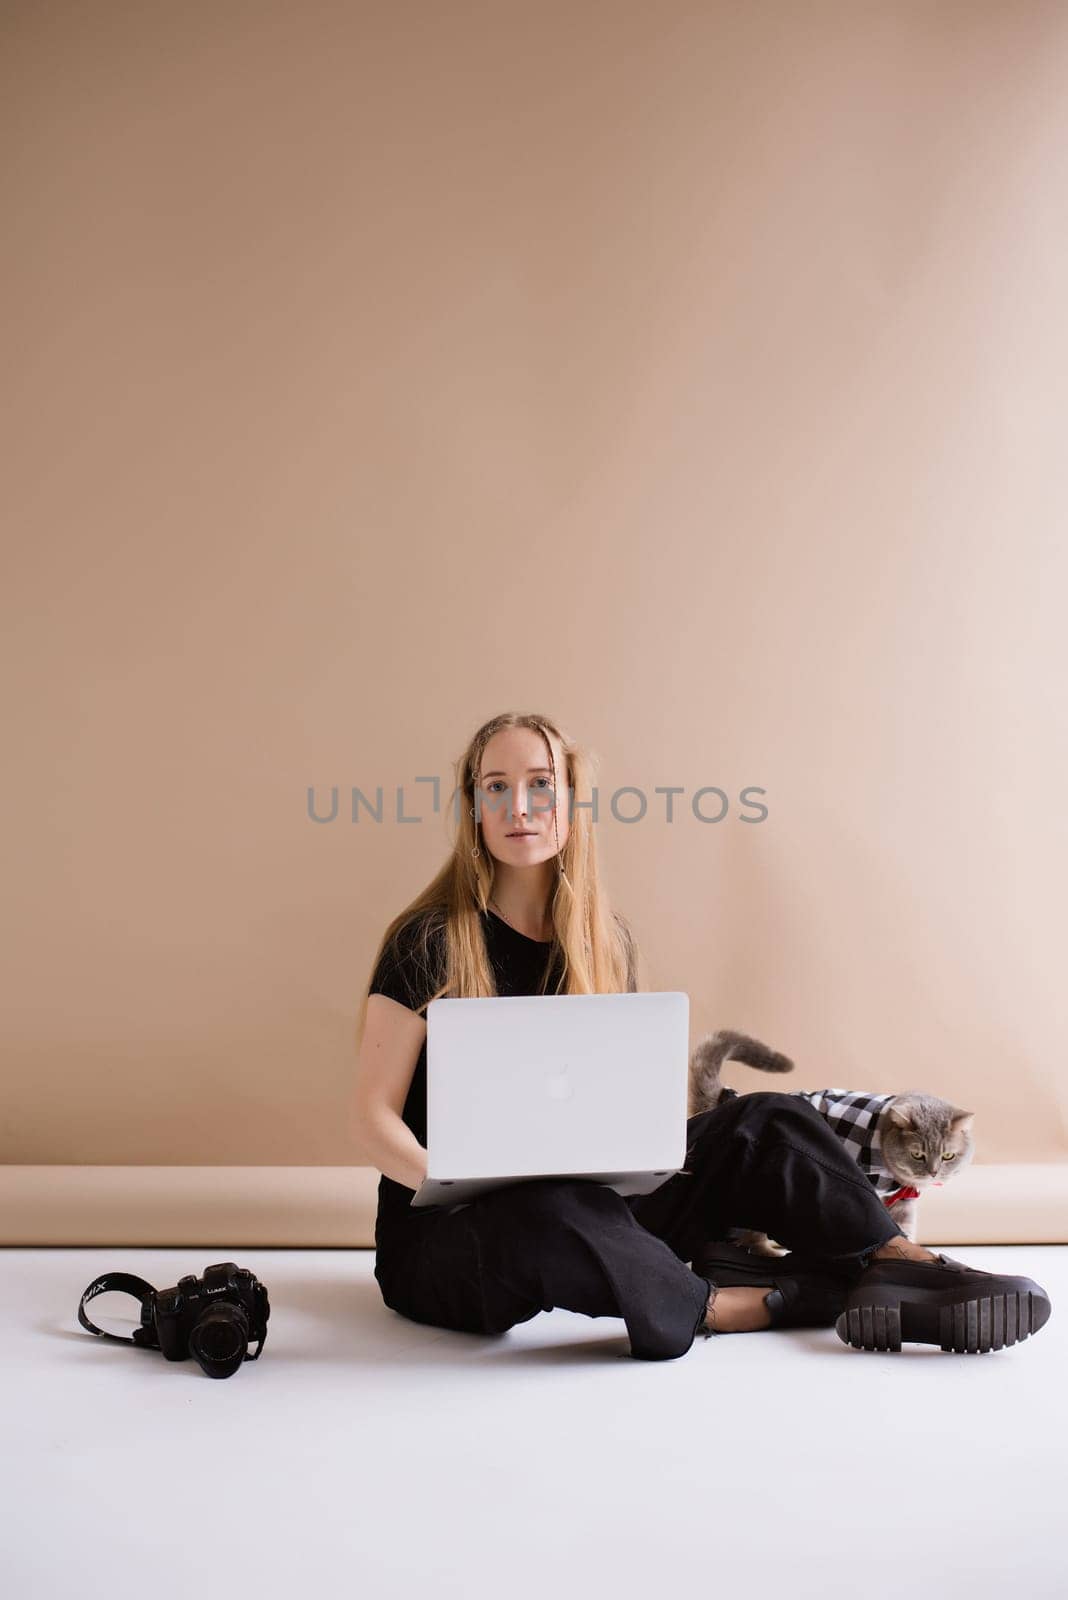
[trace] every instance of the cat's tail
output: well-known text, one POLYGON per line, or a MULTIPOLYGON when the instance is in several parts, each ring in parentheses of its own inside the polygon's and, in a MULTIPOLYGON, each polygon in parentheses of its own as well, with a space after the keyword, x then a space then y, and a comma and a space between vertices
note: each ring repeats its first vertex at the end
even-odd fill
POLYGON ((724 1060, 736 1060, 757 1070, 773 1073, 787 1073, 795 1070, 793 1061, 748 1035, 730 1030, 719 1030, 705 1038, 697 1045, 691 1057, 689 1075, 690 1101, 689 1116, 716 1106, 721 1094, 720 1071, 724 1060))

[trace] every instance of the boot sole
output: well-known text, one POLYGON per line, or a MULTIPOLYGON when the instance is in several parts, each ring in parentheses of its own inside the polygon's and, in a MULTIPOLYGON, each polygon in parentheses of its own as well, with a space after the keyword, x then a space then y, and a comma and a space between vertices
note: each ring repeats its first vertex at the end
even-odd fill
POLYGON ((841 1341, 857 1349, 898 1352, 906 1341, 939 1345, 943 1351, 961 1353, 986 1353, 1017 1344, 1041 1329, 1049 1318, 1051 1305, 1043 1291, 1008 1291, 962 1297, 961 1289, 940 1291, 884 1285, 867 1292, 862 1302, 847 1306, 834 1325, 841 1341))

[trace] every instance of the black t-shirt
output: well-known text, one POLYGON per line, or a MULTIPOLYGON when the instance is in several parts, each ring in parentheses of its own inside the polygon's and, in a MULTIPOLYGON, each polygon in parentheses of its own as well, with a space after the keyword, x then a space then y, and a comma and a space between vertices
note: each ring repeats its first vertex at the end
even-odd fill
MULTIPOLYGON (((546 992, 553 993, 562 964, 562 956, 553 957, 554 942, 534 940, 520 933, 491 910, 480 915, 498 995, 533 995, 542 992, 542 978, 551 962, 546 992)), ((380 993, 415 1011, 445 982, 444 930, 436 927, 429 941, 429 970, 425 970, 418 956, 419 942, 410 925, 401 929, 379 959, 369 986, 369 993, 380 993)), ((403 1242, 428 1214, 410 1205, 414 1191, 382 1174, 379 1185, 375 1244, 403 1242)), ((424 1148, 427 1140, 427 1052, 424 1038, 401 1116, 424 1148)))

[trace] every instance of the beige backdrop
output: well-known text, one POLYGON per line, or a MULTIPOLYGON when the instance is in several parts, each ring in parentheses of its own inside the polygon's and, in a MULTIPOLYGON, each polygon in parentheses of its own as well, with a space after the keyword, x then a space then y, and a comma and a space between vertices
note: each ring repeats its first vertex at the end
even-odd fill
POLYGON ((503 708, 546 710, 601 755, 600 847, 610 889, 642 939, 646 986, 689 991, 694 1032, 744 1027, 796 1057, 796 1087, 929 1088, 975 1111, 980 1162, 1063 1163, 1068 1156, 1065 1005, 1065 487, 1068 9, 1061 3, 484 3, 26 4, 4 6, 5 438, 11 449, 5 558, 5 1008, 0 1160, 10 1164, 345 1167, 362 1161, 350 1117, 353 1022, 379 933, 442 860, 448 828, 421 776, 451 787, 452 762, 477 724, 503 708), (384 822, 347 820, 351 786, 384 791, 384 822), (706 785, 731 797, 726 819, 702 824, 690 801, 706 785), (649 798, 640 823, 613 818, 608 800, 626 785, 649 798), (746 825, 738 794, 762 787, 767 820, 746 825), (309 820, 309 785, 325 815, 338 785, 338 820, 309 820), (657 786, 681 788, 670 825, 657 786))

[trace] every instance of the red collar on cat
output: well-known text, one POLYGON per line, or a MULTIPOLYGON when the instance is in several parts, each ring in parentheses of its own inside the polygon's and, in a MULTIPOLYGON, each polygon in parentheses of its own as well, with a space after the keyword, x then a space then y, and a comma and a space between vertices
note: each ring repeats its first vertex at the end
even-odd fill
MULTIPOLYGON (((908 1200, 920 1198, 920 1192, 914 1186, 905 1186, 885 1197, 884 1202, 888 1207, 899 1200, 908 1200)), ((937 1187, 943 1186, 941 1182, 937 1182, 932 1186, 937 1187)))

